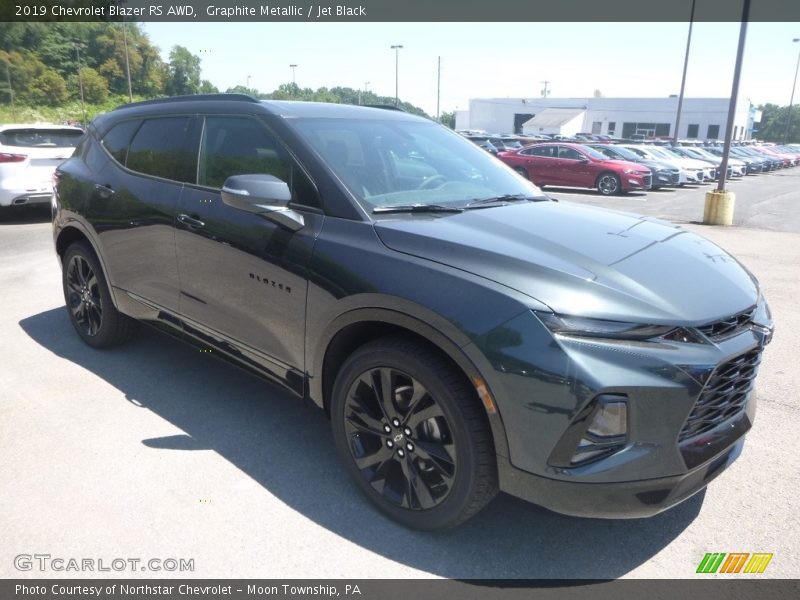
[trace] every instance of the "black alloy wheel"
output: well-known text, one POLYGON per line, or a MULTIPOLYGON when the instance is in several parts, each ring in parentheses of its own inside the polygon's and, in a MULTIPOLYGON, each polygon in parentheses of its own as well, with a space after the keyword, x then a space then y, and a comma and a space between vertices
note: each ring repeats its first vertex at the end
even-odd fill
POLYGON ((435 348, 413 338, 398 335, 378 339, 359 348, 345 361, 336 380, 331 403, 331 417, 337 449, 363 492, 386 514, 409 527, 428 530, 452 527, 471 517, 490 501, 497 492, 497 465, 487 416, 467 378, 435 348))
POLYGON ((388 367, 380 367, 366 371, 352 383, 347 395, 344 419, 352 457, 363 476, 378 494, 396 506, 413 510, 426 510, 440 504, 451 490, 457 467, 455 445, 449 424, 441 409, 429 392, 421 383, 403 371, 388 367))
POLYGON ((81 254, 76 254, 71 257, 66 269, 67 293, 67 305, 70 311, 74 323, 84 335, 93 337, 97 334, 102 323, 103 304, 100 295, 97 277, 92 268, 81 254))
POLYGON ((139 325, 136 321, 118 311, 114 305, 100 264, 92 248, 87 242, 81 241, 69 246, 63 256, 62 281, 65 300, 70 320, 83 341, 94 348, 103 348, 115 346, 128 341, 134 334, 139 325))

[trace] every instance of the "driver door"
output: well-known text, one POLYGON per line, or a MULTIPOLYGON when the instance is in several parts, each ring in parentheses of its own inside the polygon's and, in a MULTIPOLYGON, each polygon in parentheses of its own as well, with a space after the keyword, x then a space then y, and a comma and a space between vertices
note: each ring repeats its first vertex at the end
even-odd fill
POLYGON ((306 268, 323 216, 313 207, 319 205, 315 187, 276 137, 257 119, 245 116, 209 115, 204 119, 196 185, 185 185, 177 210, 176 240, 180 286, 180 310, 189 333, 212 342, 228 353, 252 362, 278 379, 298 381, 290 375, 304 370, 304 336, 306 281, 306 268), (293 193, 292 207, 304 216, 305 226, 296 233, 255 214, 222 203, 220 190, 228 176, 247 173, 271 174, 288 183, 293 193))

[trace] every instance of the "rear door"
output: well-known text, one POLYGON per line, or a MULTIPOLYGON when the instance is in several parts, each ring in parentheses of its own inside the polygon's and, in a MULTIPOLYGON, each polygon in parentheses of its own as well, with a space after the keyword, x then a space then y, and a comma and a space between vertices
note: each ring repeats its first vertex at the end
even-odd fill
POLYGON ((126 121, 117 124, 103 136, 102 144, 113 158, 100 174, 95 187, 95 194, 86 211, 99 236, 113 285, 151 303, 175 313, 179 309, 178 274, 175 247, 175 218, 181 191, 186 181, 194 181, 197 165, 197 152, 199 133, 197 118, 190 115, 176 115, 126 121))

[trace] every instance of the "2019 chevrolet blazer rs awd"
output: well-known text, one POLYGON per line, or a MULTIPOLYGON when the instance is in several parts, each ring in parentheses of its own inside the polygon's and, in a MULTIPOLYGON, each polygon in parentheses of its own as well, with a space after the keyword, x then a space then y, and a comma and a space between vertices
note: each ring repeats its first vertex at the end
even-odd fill
POLYGON ((754 381, 763 350, 774 330, 769 309, 754 277, 729 254, 703 238, 667 222, 553 200, 485 151, 438 124, 394 110, 327 104, 259 101, 243 96, 214 95, 151 101, 124 106, 95 119, 73 157, 57 168, 52 221, 68 314, 79 336, 92 347, 109 347, 129 340, 140 320, 180 335, 313 401, 330 415, 336 448, 356 483, 379 509, 409 527, 431 529, 455 526, 481 510, 500 489, 564 514, 598 517, 641 517, 656 514, 698 492, 738 456, 755 412, 754 381))

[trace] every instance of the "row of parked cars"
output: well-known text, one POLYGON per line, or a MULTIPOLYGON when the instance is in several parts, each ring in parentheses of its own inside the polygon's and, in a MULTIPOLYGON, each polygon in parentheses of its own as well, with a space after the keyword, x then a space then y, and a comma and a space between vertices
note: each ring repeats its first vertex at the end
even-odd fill
MULTIPOLYGON (((676 144, 666 143, 660 144, 629 140, 612 139, 605 136, 581 139, 532 141, 516 136, 497 136, 469 133, 464 136, 494 155, 540 187, 548 185, 590 188, 595 188, 605 195, 709 182, 719 178, 723 152, 722 145, 695 145, 689 142, 676 144)), ((800 165, 800 146, 755 144, 732 146, 726 170, 726 178, 735 178, 800 165)))

